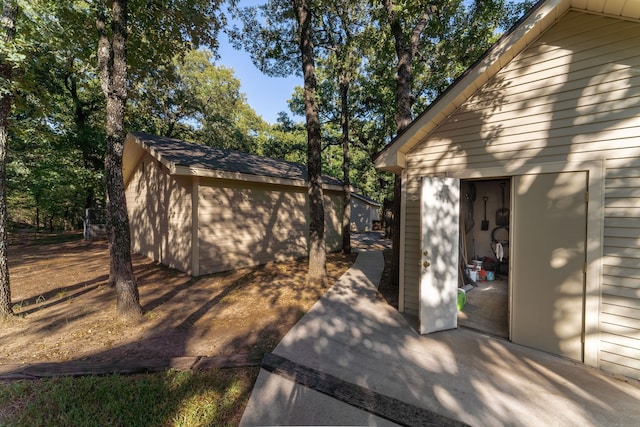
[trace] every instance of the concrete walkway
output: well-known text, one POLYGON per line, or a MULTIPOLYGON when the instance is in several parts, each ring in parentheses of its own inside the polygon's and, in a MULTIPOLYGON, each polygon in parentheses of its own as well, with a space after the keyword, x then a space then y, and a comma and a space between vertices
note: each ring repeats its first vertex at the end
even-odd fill
POLYGON ((464 329, 443 332, 422 336, 416 333, 402 315, 379 298, 375 290, 384 265, 381 251, 363 251, 353 266, 288 333, 263 365, 240 425, 459 425, 463 423, 474 426, 637 426, 640 419, 640 382, 614 376, 574 362, 464 329), (282 368, 264 368, 275 363, 282 368), (393 411, 393 402, 402 409, 393 411))

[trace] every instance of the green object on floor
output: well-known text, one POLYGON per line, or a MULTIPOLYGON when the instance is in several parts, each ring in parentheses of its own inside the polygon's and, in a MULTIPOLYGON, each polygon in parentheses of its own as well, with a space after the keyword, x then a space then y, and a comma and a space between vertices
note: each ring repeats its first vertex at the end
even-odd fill
POLYGON ((462 289, 458 289, 457 301, 457 305, 458 311, 462 311, 466 303, 467 298, 466 296, 466 292, 462 289))

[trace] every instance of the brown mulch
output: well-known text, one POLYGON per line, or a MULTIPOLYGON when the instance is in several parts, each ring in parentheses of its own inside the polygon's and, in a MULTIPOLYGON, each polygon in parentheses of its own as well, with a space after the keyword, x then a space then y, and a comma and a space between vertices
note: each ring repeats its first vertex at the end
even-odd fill
MULTIPOLYGON (((141 322, 124 322, 115 317, 115 291, 107 285, 109 263, 107 242, 103 241, 87 241, 75 239, 67 242, 14 244, 10 246, 9 257, 12 298, 16 318, 4 321, 0 330, 0 365, 77 361, 107 364, 125 360, 150 361, 161 359, 207 357, 212 359, 244 355, 251 361, 272 350, 286 333, 298 320, 352 264, 357 255, 329 254, 327 265, 329 279, 326 285, 313 287, 306 284, 306 260, 275 263, 194 278, 138 255, 132 257, 141 300, 145 313, 141 322)), ((394 290, 387 286, 383 277, 381 293, 393 306, 394 290)))

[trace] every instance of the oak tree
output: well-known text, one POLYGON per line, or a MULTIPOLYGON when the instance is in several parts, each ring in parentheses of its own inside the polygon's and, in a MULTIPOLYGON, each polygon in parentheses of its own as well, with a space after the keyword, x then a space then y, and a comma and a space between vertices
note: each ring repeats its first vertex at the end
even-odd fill
POLYGON ((15 49, 14 43, 16 32, 16 22, 18 10, 16 2, 11 0, 5 0, 2 4, 2 14, 0 18, 0 147, 0 317, 12 316, 9 270, 7 261, 8 253, 7 225, 8 226, 6 203, 6 164, 8 133, 8 120, 13 98, 12 78, 14 74, 14 70, 21 59, 19 54, 15 49))

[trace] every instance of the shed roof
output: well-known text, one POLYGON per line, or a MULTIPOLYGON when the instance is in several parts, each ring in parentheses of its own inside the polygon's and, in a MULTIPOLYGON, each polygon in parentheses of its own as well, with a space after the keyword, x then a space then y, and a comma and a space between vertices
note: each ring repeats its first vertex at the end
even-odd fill
MULTIPOLYGON (((279 184, 285 185, 306 186, 308 173, 306 166, 302 164, 269 158, 233 150, 228 150, 140 132, 130 132, 127 136, 127 140, 134 142, 167 167, 171 175, 187 175, 279 184)), ((323 174, 323 183, 325 187, 341 190, 343 184, 340 180, 323 174)), ((127 179, 127 165, 125 161, 125 182, 127 179)))
POLYGON ((351 196, 359 199, 367 203, 376 207, 379 207, 383 205, 381 203, 362 194, 353 192, 351 196))
POLYGON ((375 158, 375 167, 399 174, 405 167, 405 155, 454 112, 479 89, 493 77, 516 56, 530 45, 544 32, 571 10, 579 11, 640 22, 640 1, 636 0, 541 0, 488 50, 485 54, 448 87, 446 91, 441 95, 401 133, 384 148, 375 158))

